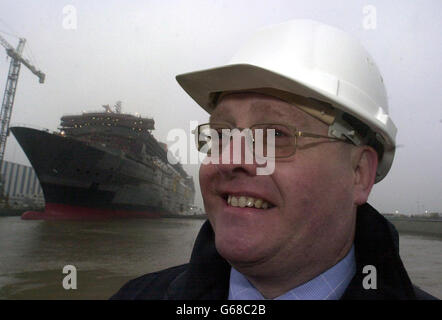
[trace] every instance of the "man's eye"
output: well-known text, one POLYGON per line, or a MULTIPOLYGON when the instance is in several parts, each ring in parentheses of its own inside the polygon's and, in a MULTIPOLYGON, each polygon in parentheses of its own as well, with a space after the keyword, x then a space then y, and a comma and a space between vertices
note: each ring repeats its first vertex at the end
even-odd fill
POLYGON ((275 127, 271 127, 267 129, 274 130, 275 136, 276 137, 289 137, 290 135, 290 131, 289 133, 288 129, 280 127, 281 126, 277 126, 275 127))
POLYGON ((201 133, 200 137, 202 138, 199 140, 204 141, 210 141, 211 139, 210 135, 209 135, 205 133, 201 133))
POLYGON ((286 137, 287 135, 286 133, 280 130, 276 129, 275 130, 275 137, 286 137))

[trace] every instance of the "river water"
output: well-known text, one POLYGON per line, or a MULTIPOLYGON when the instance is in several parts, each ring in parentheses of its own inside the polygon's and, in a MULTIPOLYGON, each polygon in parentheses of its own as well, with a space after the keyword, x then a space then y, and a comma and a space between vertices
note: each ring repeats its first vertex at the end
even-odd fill
MULTIPOLYGON (((193 219, 143 219, 88 221, 38 221, 22 220, 18 217, 0 217, 0 299, 107 299, 129 280, 146 273, 187 262, 189 258, 198 231, 204 221, 193 219), (75 266, 77 273, 77 289, 65 290, 62 284, 63 278, 72 273, 62 273, 65 265, 75 266)), ((413 282, 435 296, 442 298, 442 239, 404 234, 400 234, 401 256, 413 282)))

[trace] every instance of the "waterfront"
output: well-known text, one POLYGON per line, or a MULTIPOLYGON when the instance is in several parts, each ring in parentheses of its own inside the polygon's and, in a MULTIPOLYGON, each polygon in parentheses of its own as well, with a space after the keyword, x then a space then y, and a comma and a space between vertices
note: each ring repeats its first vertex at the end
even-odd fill
POLYGON ((128 280, 148 272, 187 262, 197 233, 203 221, 195 219, 142 219, 87 221, 36 221, 22 220, 18 217, 0 217, 0 224, 0 299, 107 299, 128 280), (61 272, 65 265, 74 265, 77 270, 77 290, 65 290, 62 286, 62 280, 66 275, 61 272))
MULTIPOLYGON (((200 227, 204 220, 192 219, 143 219, 88 221, 26 221, 16 217, 0 217, 0 299, 107 299, 127 281, 145 273, 184 263, 188 261, 195 238, 200 227), (77 290, 65 290, 62 285, 62 281, 65 276, 62 272, 64 265, 74 265, 77 270, 77 290)), ((442 238, 405 234, 401 234, 400 239, 401 256, 413 282, 437 297, 442 298, 442 238)))

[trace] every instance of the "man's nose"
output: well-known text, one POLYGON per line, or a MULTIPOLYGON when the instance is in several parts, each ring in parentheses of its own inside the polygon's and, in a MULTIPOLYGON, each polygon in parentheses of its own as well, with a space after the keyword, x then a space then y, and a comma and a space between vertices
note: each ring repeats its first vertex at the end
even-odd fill
MULTIPOLYGON (((217 164, 218 170, 224 174, 233 174, 238 172, 242 172, 251 175, 256 175, 257 169, 257 165, 253 153, 253 137, 246 134, 241 134, 235 131, 227 141, 223 141, 228 145, 223 145, 221 153, 219 157, 219 164, 217 164)), ((220 143, 223 143, 221 140, 220 143)))

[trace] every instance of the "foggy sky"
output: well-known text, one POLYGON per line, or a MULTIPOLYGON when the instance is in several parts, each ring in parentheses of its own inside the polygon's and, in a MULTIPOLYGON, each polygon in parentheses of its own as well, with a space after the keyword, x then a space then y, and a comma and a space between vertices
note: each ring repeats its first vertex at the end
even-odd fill
MULTIPOLYGON (((216 66, 226 63, 247 37, 260 27, 297 18, 307 18, 333 25, 348 32, 360 41, 372 55, 382 73, 388 94, 390 115, 398 128, 397 143, 404 146, 397 149, 392 168, 386 178, 374 186, 369 202, 381 212, 421 213, 426 210, 442 212, 442 172, 441 168, 442 122, 442 92, 441 88, 442 42, 441 1, 297 1, 293 0, 267 1, 246 0, 240 1, 171 1, 71 1, 49 0, 29 1, 3 0, 0 4, 0 30, 26 38, 25 56, 47 75, 46 84, 39 84, 36 76, 22 66, 10 125, 24 124, 56 130, 62 115, 102 109, 101 105, 123 101, 123 112, 137 113, 154 118, 156 123, 155 137, 166 142, 167 132, 174 127, 189 131, 189 121, 207 122, 209 116, 179 86, 174 79, 177 74, 216 66), (74 5, 77 15, 77 30, 63 29, 63 8, 67 5, 74 5), (376 28, 367 30, 364 26, 363 7, 371 4, 376 10, 376 28)), ((5 159, 25 164, 30 164, 12 134, 8 140, 5 159)), ((3 95, 9 64, 5 50, 0 48, 0 91, 3 95)), ((196 204, 202 206, 198 180, 198 165, 185 165, 185 169, 194 176, 197 189, 196 204)), ((15 48, 18 42, 17 38, 1 33, 15 48)))

